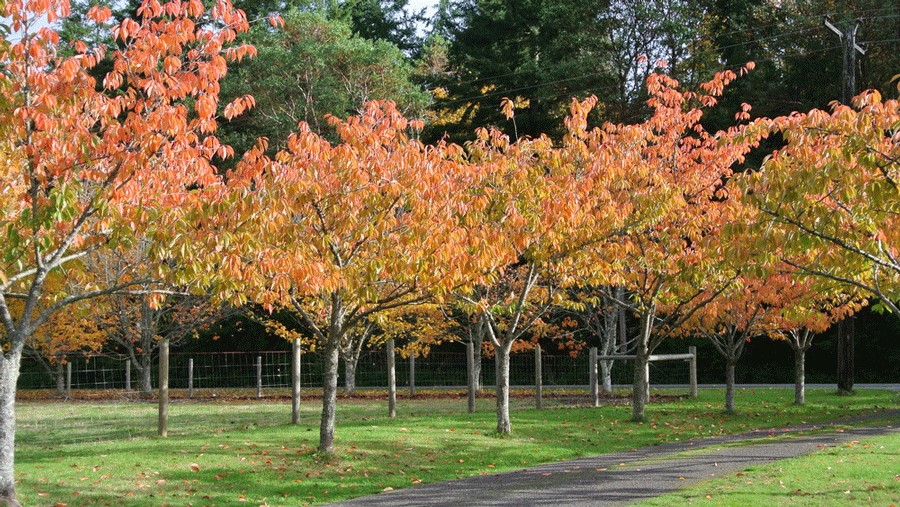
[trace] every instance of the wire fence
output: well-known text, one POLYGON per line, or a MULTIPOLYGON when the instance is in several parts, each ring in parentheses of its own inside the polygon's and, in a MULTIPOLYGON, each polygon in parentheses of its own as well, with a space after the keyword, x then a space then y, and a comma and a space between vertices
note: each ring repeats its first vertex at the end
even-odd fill
MULTIPOLYGON (((202 397, 218 391, 262 389, 263 394, 291 388, 291 353, 287 351, 258 352, 171 353, 169 359, 169 388, 176 391, 189 389, 192 396, 202 397)), ((128 395, 142 390, 142 373, 123 356, 95 356, 91 357, 70 357, 64 369, 44 368, 36 359, 24 359, 17 388, 26 397, 30 391, 50 391, 64 385, 64 394, 76 398, 82 396, 97 398, 109 394, 128 395), (59 382, 55 375, 66 375, 59 382)), ((424 389, 465 389, 467 385, 467 363, 465 353, 449 352, 433 352, 427 356, 396 360, 396 381, 398 389, 411 386, 424 389)), ((589 354, 559 355, 543 353, 540 378, 544 388, 588 388, 590 376, 589 354)), ((355 376, 355 389, 387 389, 387 350, 377 349, 364 352, 359 358, 355 376)), ((651 383, 688 386, 690 379, 686 361, 657 361, 651 363, 651 383)), ((514 387, 535 386, 535 354, 528 352, 510 355, 510 384, 514 387)), ((322 388, 324 362, 321 354, 304 353, 301 360, 301 389, 322 388)), ((630 385, 633 373, 633 361, 615 361, 612 371, 612 383, 619 385, 630 385)), ((481 357, 480 383, 485 389, 494 386, 495 362, 493 358, 481 357)), ((149 371, 151 388, 158 387, 158 369, 154 361, 149 371)), ((345 385, 346 371, 342 360, 338 381, 340 388, 345 385)))
MULTIPOLYGON (((40 401, 19 405, 17 445, 54 446, 89 441, 118 440, 149 437, 156 434, 155 391, 141 393, 142 373, 123 356, 96 356, 92 357, 70 357, 63 368, 48 368, 32 358, 23 361, 18 387, 20 399, 40 401), (45 403, 52 399, 85 401, 90 403, 45 403), (60 420, 66 421, 66 432, 56 431, 60 420)), ((213 434, 235 428, 255 428, 285 423, 290 417, 291 355, 289 351, 198 353, 171 353, 169 357, 169 394, 174 403, 169 423, 170 435, 213 434)), ((413 359, 395 358, 396 384, 400 407, 462 412, 466 410, 467 366, 466 353, 441 351, 413 359), (418 389, 413 401, 412 384, 418 389)), ((589 406, 594 401, 590 387, 589 355, 585 353, 577 356, 541 354, 542 408, 589 406)), ((356 368, 356 400, 341 401, 339 407, 350 401, 355 412, 366 411, 373 417, 387 414, 387 352, 384 348, 363 352, 356 368)), ((536 407, 535 354, 530 352, 510 355, 511 412, 536 407)), ((323 356, 309 352, 301 358, 302 421, 315 421, 319 411, 323 372, 323 356)), ((684 384, 686 395, 690 372, 685 361, 651 362, 651 378, 656 384, 684 384)), ((493 411, 494 358, 482 358, 480 362, 481 389, 476 399, 477 411, 493 411)), ((631 383, 632 361, 617 361, 613 370, 613 383, 624 385, 631 383)), ((628 393, 624 391, 600 397, 602 404, 628 404, 628 393)), ((152 389, 158 388, 158 365, 155 357, 149 372, 152 389)), ((346 372, 341 364, 338 386, 344 386, 346 372)))

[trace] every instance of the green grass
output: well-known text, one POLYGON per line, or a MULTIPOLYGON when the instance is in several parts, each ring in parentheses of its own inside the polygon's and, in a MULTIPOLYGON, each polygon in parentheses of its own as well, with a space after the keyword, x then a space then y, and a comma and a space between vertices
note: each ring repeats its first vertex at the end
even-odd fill
POLYGON ((514 435, 503 439, 494 435, 493 399, 479 399, 479 413, 466 414, 464 399, 400 400, 397 419, 387 419, 385 402, 366 400, 339 400, 335 456, 325 457, 317 454, 319 402, 305 403, 302 426, 283 424, 289 417, 289 403, 174 403, 170 410, 170 439, 155 438, 155 405, 138 403, 20 403, 18 417, 17 474, 20 497, 25 505, 143 506, 148 505, 300 505, 338 500, 423 483, 498 472, 543 463, 693 438, 811 422, 825 421, 900 406, 900 394, 866 389, 851 397, 839 397, 828 391, 810 390, 806 407, 791 406, 792 391, 784 389, 752 389, 738 392, 739 415, 730 416, 721 412, 722 391, 703 390, 699 398, 649 405, 647 423, 629 423, 630 407, 562 408, 540 411, 525 408, 530 400, 518 399, 512 415, 514 435))
POLYGON ((640 507, 683 505, 712 506, 726 506, 793 507, 826 505, 836 507, 863 505, 895 505, 900 499, 900 434, 894 433, 867 440, 850 442, 805 456, 783 460, 761 467, 753 467, 726 477, 704 482, 687 489, 639 503, 640 507))

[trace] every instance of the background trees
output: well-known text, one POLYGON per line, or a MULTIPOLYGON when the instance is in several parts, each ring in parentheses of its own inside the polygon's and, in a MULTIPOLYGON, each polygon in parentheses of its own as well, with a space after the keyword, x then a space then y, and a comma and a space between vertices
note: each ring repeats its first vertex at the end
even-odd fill
POLYGON ((247 38, 258 48, 258 56, 233 66, 223 84, 223 98, 234 99, 248 95, 254 97, 255 107, 245 114, 236 117, 222 125, 222 139, 241 153, 253 147, 258 137, 269 138, 269 156, 284 148, 289 134, 296 130, 298 123, 305 122, 314 131, 334 141, 338 138, 326 119, 329 114, 344 117, 361 112, 365 103, 374 100, 394 100, 399 109, 412 117, 421 117, 431 97, 412 81, 415 69, 398 47, 385 40, 369 40, 353 33, 351 25, 339 19, 330 19, 321 11, 306 12, 295 10, 284 13, 284 25, 275 31, 269 26, 257 26, 247 38))

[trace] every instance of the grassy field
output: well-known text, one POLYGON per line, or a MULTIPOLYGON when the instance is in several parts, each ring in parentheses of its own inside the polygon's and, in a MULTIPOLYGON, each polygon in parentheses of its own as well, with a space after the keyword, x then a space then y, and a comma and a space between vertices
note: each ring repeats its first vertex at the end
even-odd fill
POLYGON ((693 487, 637 504, 641 507, 669 506, 673 505, 782 507, 879 505, 883 506, 896 505, 900 500, 900 434, 895 433, 868 440, 853 441, 806 456, 779 461, 765 466, 749 468, 730 476, 704 482, 693 487))
POLYGON ((806 407, 791 406, 792 392, 784 389, 757 389, 738 392, 739 415, 729 416, 721 412, 722 391, 703 390, 700 397, 650 405, 646 424, 629 423, 630 407, 566 408, 538 411, 524 408, 529 400, 515 400, 512 436, 500 438, 494 434, 493 399, 479 399, 479 413, 465 414, 465 400, 441 398, 400 401, 397 419, 387 419, 385 402, 369 400, 339 400, 335 456, 327 458, 316 454, 318 403, 305 403, 301 426, 283 424, 289 417, 289 403, 175 403, 171 408, 170 439, 155 438, 155 406, 148 403, 20 403, 18 417, 17 474, 21 499, 25 505, 145 506, 150 505, 303 505, 337 500, 415 484, 498 472, 542 463, 698 437, 829 420, 900 406, 900 394, 893 392, 866 390, 847 398, 826 391, 810 390, 806 407))

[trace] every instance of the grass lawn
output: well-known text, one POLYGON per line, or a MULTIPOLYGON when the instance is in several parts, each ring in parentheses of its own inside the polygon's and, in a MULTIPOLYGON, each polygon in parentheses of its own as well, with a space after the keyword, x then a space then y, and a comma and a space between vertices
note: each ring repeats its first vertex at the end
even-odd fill
MULTIPOLYGON (((239 402, 174 403, 170 408, 170 439, 155 438, 155 405, 147 403, 19 403, 18 412, 17 476, 20 499, 24 505, 101 505, 124 506, 169 505, 301 505, 338 500, 416 484, 497 472, 543 463, 691 438, 835 419, 900 406, 900 393, 862 389, 856 396, 838 397, 830 391, 810 390, 807 407, 792 406, 793 392, 787 389, 754 389, 738 391, 738 416, 722 414, 722 390, 702 390, 699 398, 649 405, 647 423, 630 423, 630 407, 562 408, 539 411, 525 408, 530 400, 517 399, 512 413, 513 435, 500 438, 494 434, 493 399, 479 399, 479 413, 465 414, 465 399, 400 400, 397 419, 387 419, 385 402, 366 400, 339 400, 335 456, 328 458, 317 455, 319 402, 304 403, 301 426, 283 424, 289 417, 289 403, 239 402)), ((790 485, 787 494, 801 486, 790 485)))
POLYGON ((643 507, 681 505, 778 507, 879 505, 883 506, 896 505, 900 500, 900 434, 895 433, 867 440, 849 442, 837 447, 825 449, 808 456, 783 460, 764 466, 753 467, 733 475, 704 482, 690 488, 636 504, 643 507))

